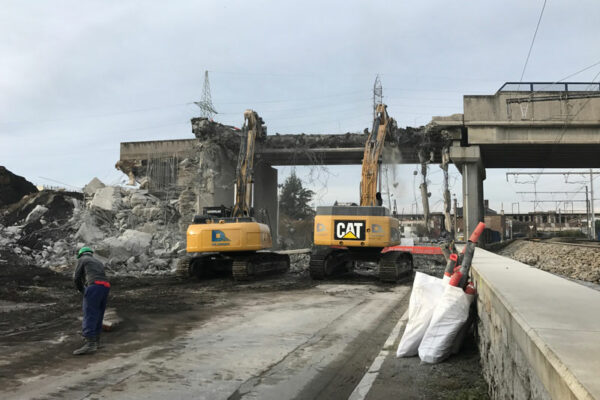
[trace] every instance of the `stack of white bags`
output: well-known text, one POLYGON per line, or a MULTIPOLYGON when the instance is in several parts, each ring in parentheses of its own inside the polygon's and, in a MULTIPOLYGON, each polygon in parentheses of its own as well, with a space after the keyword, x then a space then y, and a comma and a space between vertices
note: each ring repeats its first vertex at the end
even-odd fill
POLYGON ((430 363, 439 363, 453 353, 458 352, 464 334, 465 324, 469 316, 469 311, 474 295, 466 294, 461 288, 448 285, 449 278, 440 279, 420 272, 416 272, 409 304, 407 325, 396 352, 397 357, 406 357, 418 355, 423 362, 430 363))

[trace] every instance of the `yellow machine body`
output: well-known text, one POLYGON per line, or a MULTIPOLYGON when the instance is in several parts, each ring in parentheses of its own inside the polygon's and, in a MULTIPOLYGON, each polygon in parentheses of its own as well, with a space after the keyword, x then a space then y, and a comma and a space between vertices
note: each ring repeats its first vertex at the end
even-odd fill
POLYGON ((239 252, 263 250, 272 247, 272 239, 269 228, 267 225, 254 221, 248 222, 226 222, 222 220, 209 223, 193 224, 188 226, 187 233, 187 244, 186 249, 188 253, 215 252, 239 252))
POLYGON ((397 219, 390 216, 346 215, 322 215, 317 214, 315 217, 314 230, 314 244, 318 246, 367 247, 381 248, 400 244, 399 223, 397 219))

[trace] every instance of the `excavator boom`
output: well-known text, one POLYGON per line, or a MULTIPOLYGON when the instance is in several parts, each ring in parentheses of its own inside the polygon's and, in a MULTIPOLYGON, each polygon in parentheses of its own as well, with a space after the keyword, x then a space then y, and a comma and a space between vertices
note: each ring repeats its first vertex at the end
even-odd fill
POLYGON ((365 147, 362 165, 362 174, 361 183, 360 206, 376 206, 381 205, 377 198, 377 187, 379 167, 379 161, 382 154, 385 140, 387 134, 394 122, 387 114, 387 106, 383 104, 378 104, 376 108, 376 116, 373 124, 373 128, 369 134, 365 147))
POLYGON ((232 217, 241 217, 250 216, 252 204, 253 176, 253 168, 255 145, 257 137, 262 137, 263 131, 261 120, 255 111, 247 109, 244 113, 244 123, 242 131, 244 135, 241 142, 236 173, 236 188, 235 203, 232 212, 232 217))

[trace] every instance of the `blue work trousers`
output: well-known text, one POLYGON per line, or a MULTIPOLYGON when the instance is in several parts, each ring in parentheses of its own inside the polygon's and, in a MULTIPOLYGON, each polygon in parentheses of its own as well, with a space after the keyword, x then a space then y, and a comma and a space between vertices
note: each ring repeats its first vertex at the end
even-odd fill
POLYGON ((103 319, 107 303, 108 294, 110 289, 102 285, 93 284, 85 288, 83 303, 83 315, 82 332, 84 337, 88 338, 97 337, 101 332, 103 319))

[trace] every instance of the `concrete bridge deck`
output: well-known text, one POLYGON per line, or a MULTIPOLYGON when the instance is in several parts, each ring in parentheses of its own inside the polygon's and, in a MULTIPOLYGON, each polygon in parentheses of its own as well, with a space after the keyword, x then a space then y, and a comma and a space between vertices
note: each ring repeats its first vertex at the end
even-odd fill
POLYGON ((456 132, 462 139, 461 145, 478 146, 480 150, 483 166, 489 168, 600 168, 600 158, 596 156, 600 150, 600 86, 596 83, 567 83, 555 84, 530 82, 519 85, 508 83, 493 95, 464 95, 463 100, 463 113, 444 117, 434 117, 430 125, 434 129, 444 129, 456 132))
POLYGON ((475 252, 473 271, 479 294, 477 305, 479 317, 480 352, 486 378, 493 398, 536 399, 600 399, 600 292, 582 285, 479 248, 475 252))

